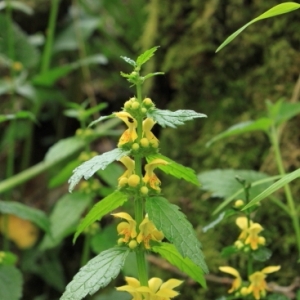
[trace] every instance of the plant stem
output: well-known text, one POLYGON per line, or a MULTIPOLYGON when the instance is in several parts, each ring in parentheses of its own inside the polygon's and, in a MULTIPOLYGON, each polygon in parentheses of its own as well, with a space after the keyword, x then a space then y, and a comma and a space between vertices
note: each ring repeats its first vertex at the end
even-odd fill
MULTIPOLYGON (((296 236, 296 240, 297 244, 299 257, 300 257, 300 227, 299 220, 298 218, 294 200, 292 194, 289 184, 284 185, 284 189, 290 213, 290 217, 291 217, 296 236)), ((275 157, 277 165, 280 175, 285 175, 286 173, 283 164, 283 162, 280 150, 278 138, 276 129, 274 125, 271 127, 270 136, 270 140, 275 152, 275 157)))

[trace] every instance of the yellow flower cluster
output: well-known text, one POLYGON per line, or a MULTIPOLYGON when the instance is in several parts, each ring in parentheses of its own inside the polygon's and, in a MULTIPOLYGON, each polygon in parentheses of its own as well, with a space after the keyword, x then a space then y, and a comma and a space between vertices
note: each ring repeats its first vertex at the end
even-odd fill
POLYGON ((157 229, 153 223, 149 219, 147 215, 146 216, 139 226, 139 234, 136 230, 137 223, 129 214, 124 212, 117 213, 111 215, 115 217, 125 219, 126 221, 119 223, 117 227, 117 231, 119 235, 123 235, 123 237, 119 239, 119 243, 128 243, 130 247, 134 248, 138 244, 142 243, 146 249, 150 249, 150 240, 157 241, 161 241, 164 237, 163 233, 157 229))
POLYGON ((176 291, 173 290, 183 282, 176 279, 170 279, 164 283, 161 279, 156 277, 152 278, 148 281, 148 286, 141 286, 140 282, 136 279, 132 277, 125 277, 127 284, 123 286, 115 288, 119 291, 125 291, 129 293, 133 296, 132 300, 169 300, 180 294, 176 291))

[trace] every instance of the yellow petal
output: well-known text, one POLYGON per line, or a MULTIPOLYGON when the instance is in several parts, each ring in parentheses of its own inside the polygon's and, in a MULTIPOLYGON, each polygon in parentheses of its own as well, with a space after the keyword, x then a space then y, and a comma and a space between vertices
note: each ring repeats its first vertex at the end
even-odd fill
POLYGON ((280 266, 270 266, 268 267, 267 267, 263 269, 262 270, 261 272, 265 274, 267 274, 272 273, 277 271, 282 267, 280 266))
POLYGON ((237 277, 241 277, 240 276, 239 272, 235 269, 231 267, 227 266, 222 266, 218 268, 220 269, 219 270, 226 273, 233 275, 233 276, 239 278, 237 277))
POLYGON ((238 217, 236 220, 236 224, 239 228, 243 230, 248 228, 248 221, 247 217, 238 217))
POLYGON ((166 289, 164 288, 173 289, 176 287, 182 284, 183 282, 183 281, 175 279, 169 279, 169 280, 162 284, 160 289, 166 289))
POLYGON ((128 221, 134 221, 134 220, 129 214, 124 212, 120 212, 120 213, 111 214, 112 216, 124 219, 128 221))
POLYGON ((126 275, 125 280, 128 284, 129 285, 136 288, 139 287, 140 287, 140 283, 136 278, 132 277, 127 277, 126 275))
POLYGON ((151 292, 152 290, 155 294, 161 285, 163 281, 162 280, 162 279, 155 277, 152 278, 148 281, 149 287, 151 290, 151 292))

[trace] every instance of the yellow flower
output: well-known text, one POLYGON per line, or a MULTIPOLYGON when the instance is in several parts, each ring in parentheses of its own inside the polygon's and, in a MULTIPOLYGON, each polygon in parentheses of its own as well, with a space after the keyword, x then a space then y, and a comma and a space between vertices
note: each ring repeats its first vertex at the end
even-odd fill
POLYGON ((254 299, 259 300, 261 296, 264 297, 266 293, 266 290, 268 290, 267 284, 265 280, 266 276, 266 274, 272 273, 278 271, 280 268, 280 266, 269 266, 260 271, 258 271, 249 276, 250 284, 250 285, 247 290, 248 293, 253 293, 254 299))
POLYGON ((150 249, 149 241, 152 240, 157 241, 161 241, 164 237, 163 233, 156 228, 154 224, 150 221, 148 217, 146 216, 139 226, 139 229, 140 231, 137 237, 137 242, 139 243, 143 242, 146 249, 150 249))
POLYGON ((228 293, 233 293, 235 291, 239 290, 242 284, 242 280, 240 275, 239 272, 235 269, 231 267, 227 266, 221 266, 223 267, 219 267, 219 270, 226 273, 233 275, 236 278, 233 281, 232 286, 230 290, 228 290, 228 293))
POLYGON ((150 118, 146 118, 143 122, 143 136, 145 136, 151 144, 155 146, 158 145, 158 140, 155 136, 151 131, 156 122, 152 119, 150 118))
POLYGON ((122 212, 113 214, 111 214, 115 217, 121 218, 126 220, 128 222, 123 222, 119 223, 117 227, 117 231, 119 235, 124 235, 124 238, 121 240, 126 243, 129 242, 130 238, 132 239, 136 237, 137 236, 136 227, 136 222, 129 214, 122 212))
POLYGON ((125 178, 127 183, 128 178, 134 173, 135 167, 135 161, 133 160, 128 156, 124 156, 118 161, 120 161, 124 164, 127 169, 118 179, 119 184, 120 186, 120 181, 125 178))
MULTIPOLYGON (((238 240, 244 240, 246 239, 248 234, 248 230, 249 226, 248 225, 248 221, 247 217, 238 217, 236 220, 236 224, 242 231, 239 237, 238 236, 238 240)), ((250 227, 252 223, 253 224, 252 220, 251 222, 250 220, 250 227)))
POLYGON ((144 299, 151 300, 169 300, 173 298, 179 294, 178 292, 173 290, 176 287, 180 285, 182 281, 175 279, 170 279, 164 283, 160 278, 151 278, 148 282, 148 287, 139 285, 141 284, 137 279, 130 277, 124 277, 128 285, 123 286, 115 288, 119 291, 125 291, 129 293, 133 296, 133 300, 140 300, 144 299))
POLYGON ((149 163, 145 165, 145 170, 146 172, 144 178, 143 176, 143 180, 147 185, 148 183, 150 187, 158 191, 160 191, 160 189, 159 187, 161 182, 160 181, 153 171, 154 171, 154 169, 160 165, 165 165, 169 164, 168 162, 162 159, 155 159, 149 163))
POLYGON ((38 238, 39 234, 38 228, 34 224, 27 220, 22 219, 9 213, 6 217, 2 216, 0 218, 0 231, 16 244, 20 249, 26 249, 32 247, 36 242, 38 238))
POLYGON ((123 122, 124 121, 128 128, 122 135, 119 140, 118 147, 119 147, 129 142, 132 142, 138 138, 136 130, 137 126, 137 122, 129 113, 125 112, 116 112, 118 113, 114 113, 116 117, 120 118, 123 122))

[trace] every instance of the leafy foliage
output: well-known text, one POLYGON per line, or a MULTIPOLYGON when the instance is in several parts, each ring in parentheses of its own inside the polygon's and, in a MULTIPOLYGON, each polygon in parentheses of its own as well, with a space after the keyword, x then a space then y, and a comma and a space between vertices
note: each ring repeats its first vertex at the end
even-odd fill
POLYGON ((174 112, 167 110, 161 110, 156 108, 148 111, 147 116, 155 120, 157 123, 163 127, 170 127, 175 128, 180 125, 184 125, 184 122, 192 120, 196 118, 200 118, 207 117, 205 114, 194 112, 196 111, 190 110, 178 110, 174 112))
POLYGON ((101 288, 106 286, 110 283, 112 279, 116 278, 124 264, 126 258, 129 253, 129 248, 116 247, 105 251, 99 254, 99 255, 92 259, 83 267, 80 270, 75 276, 71 282, 67 285, 66 290, 60 299, 61 300, 80 300, 88 294, 92 295, 96 292, 101 288))
POLYGON ((80 233, 86 228, 90 225, 96 221, 101 219, 103 216, 112 211, 120 206, 126 201, 127 201, 127 195, 122 193, 121 192, 116 190, 116 191, 111 194, 100 201, 96 204, 94 206, 80 223, 77 229, 74 237, 73 242, 75 242, 80 233))
POLYGON ((140 67, 145 63, 152 57, 159 47, 157 46, 156 46, 152 48, 147 50, 137 58, 136 63, 136 65, 140 67))
POLYGON ((194 263, 198 266, 206 273, 208 272, 201 249, 201 245, 196 236, 191 224, 187 221, 186 217, 183 213, 179 211, 179 207, 175 205, 169 203, 165 198, 161 197, 151 197, 146 199, 146 210, 149 215, 149 219, 153 222, 158 229, 161 230, 169 241, 172 242, 179 252, 184 258, 187 257, 194 263))
POLYGON ((167 243, 159 243, 159 245, 156 245, 152 247, 153 251, 159 254, 169 262, 180 270, 185 273, 205 288, 206 287, 206 283, 203 272, 201 269, 188 258, 183 258, 179 252, 177 250, 174 245, 167 243))
POLYGON ((15 267, 10 265, 0 265, 0 299, 3 300, 17 300, 21 298, 22 294, 22 287, 23 281, 21 272, 15 267))
POLYGON ((159 165, 158 168, 162 170, 164 173, 169 174, 177 178, 181 179, 181 178, 197 186, 201 185, 200 184, 194 170, 177 163, 167 157, 160 154, 153 154, 147 157, 146 158, 148 163, 153 160, 159 158, 169 162, 169 164, 167 165, 159 165))
POLYGON ((84 177, 86 180, 90 178, 96 172, 101 169, 102 170, 106 168, 106 166, 113 162, 113 161, 118 160, 124 156, 128 155, 131 151, 126 151, 122 149, 118 148, 114 149, 101 155, 96 156, 89 160, 85 162, 74 170, 73 173, 74 173, 68 181, 70 185, 69 187, 69 191, 71 192, 80 180, 84 177))

